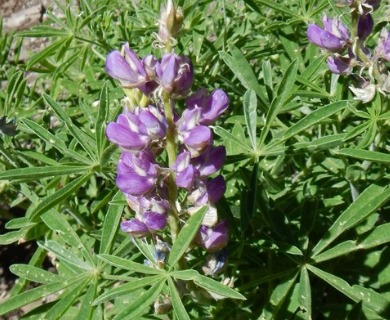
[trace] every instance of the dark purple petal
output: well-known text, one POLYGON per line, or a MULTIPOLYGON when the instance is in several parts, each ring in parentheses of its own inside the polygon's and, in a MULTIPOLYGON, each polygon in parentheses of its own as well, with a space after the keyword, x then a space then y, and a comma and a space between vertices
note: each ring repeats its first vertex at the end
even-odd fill
POLYGON ((193 79, 193 66, 191 61, 188 57, 184 56, 180 56, 179 69, 176 77, 174 81, 174 92, 175 94, 184 95, 188 92, 192 85, 193 79))
POLYGON ((209 227, 201 226, 197 237, 198 241, 207 251, 211 252, 215 252, 221 249, 227 245, 229 236, 228 235, 228 226, 226 221, 222 221, 214 227, 210 228, 209 227))
POLYGON ((373 29, 374 25, 374 22, 372 17, 371 14, 367 13, 369 14, 359 16, 357 32, 359 38, 363 40, 367 38, 371 33, 373 29))
POLYGON ((337 74, 341 74, 346 75, 351 73, 352 69, 350 65, 350 60, 351 59, 338 56, 331 57, 330 55, 327 60, 328 67, 331 72, 337 74))
POLYGON ((226 156, 226 152, 225 147, 221 146, 213 147, 209 148, 202 153, 199 157, 195 158, 191 161, 195 167, 199 170, 201 176, 208 176, 214 173, 220 169, 225 161, 226 156))
POLYGON ((322 29, 316 25, 312 24, 308 26, 307 36, 309 40, 309 41, 318 46, 324 49, 326 49, 333 52, 337 52, 343 49, 344 45, 344 43, 338 38, 329 32, 322 29))
POLYGON ((225 92, 221 89, 217 89, 212 92, 207 100, 206 106, 203 109, 201 113, 200 124, 207 125, 212 123, 227 109, 229 101, 227 96, 225 92))
POLYGON ((167 219, 166 215, 157 213, 155 212, 146 212, 144 215, 143 220, 147 227, 151 233, 155 233, 157 231, 161 230, 166 227, 167 223, 167 219))
POLYGON ((162 59, 160 64, 157 69, 157 74, 160 81, 161 86, 168 92, 172 92, 174 85, 174 81, 179 69, 179 65, 178 56, 175 54, 165 54, 162 59))
POLYGON ((191 109, 195 107, 202 107, 202 108, 206 105, 208 96, 207 95, 207 91, 205 88, 201 88, 193 94, 186 100, 186 104, 189 109, 191 109))
POLYGON ((223 196, 225 192, 226 188, 226 184, 224 178, 220 175, 212 179, 207 182, 207 190, 209 201, 214 204, 220 200, 223 196))
POLYGON ((121 230, 127 233, 136 238, 139 237, 143 237, 149 234, 149 231, 145 223, 144 223, 134 218, 129 220, 121 222, 121 230))

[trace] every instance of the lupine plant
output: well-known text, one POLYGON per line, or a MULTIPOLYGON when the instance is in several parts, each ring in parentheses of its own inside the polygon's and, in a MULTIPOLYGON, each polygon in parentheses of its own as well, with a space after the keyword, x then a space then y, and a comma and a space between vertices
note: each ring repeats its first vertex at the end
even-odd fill
POLYGON ((0 242, 18 258, 19 247, 30 247, 31 255, 8 267, 18 279, 10 290, 0 294, 0 316, 27 319, 303 319, 390 319, 390 296, 389 149, 389 72, 390 50, 389 7, 385 0, 171 1, 83 0, 59 4, 63 15, 57 16, 48 10, 46 23, 15 34, 3 34, 0 44, 0 77, 2 88, 0 92, 0 221, 6 224, 0 242), (31 54, 26 62, 18 58, 25 38, 51 38, 47 47, 31 54))

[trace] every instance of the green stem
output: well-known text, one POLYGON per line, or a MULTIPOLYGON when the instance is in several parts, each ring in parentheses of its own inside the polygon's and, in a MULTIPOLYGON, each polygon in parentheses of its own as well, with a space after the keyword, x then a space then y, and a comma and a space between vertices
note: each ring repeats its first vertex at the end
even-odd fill
MULTIPOLYGON (((174 104, 168 93, 163 93, 163 99, 165 115, 168 124, 168 128, 166 138, 166 149, 168 157, 168 161, 169 167, 172 167, 176 159, 177 146, 176 137, 176 131, 175 124, 173 118, 173 110, 174 104)), ((168 216, 168 222, 172 238, 172 245, 177 237, 179 230, 178 226, 179 224, 179 218, 178 213, 176 207, 176 203, 178 194, 178 190, 175 181, 174 173, 171 171, 167 179, 168 192, 169 196, 170 210, 168 216)))

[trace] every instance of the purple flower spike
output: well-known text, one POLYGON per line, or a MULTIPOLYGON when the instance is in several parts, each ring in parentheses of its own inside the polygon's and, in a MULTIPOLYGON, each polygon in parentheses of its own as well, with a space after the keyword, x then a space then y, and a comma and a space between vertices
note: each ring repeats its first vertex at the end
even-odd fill
POLYGON ((149 232, 148 228, 145 223, 137 219, 134 218, 129 220, 121 222, 120 226, 122 231, 128 233, 135 238, 138 238, 143 237, 149 234, 149 232))
POLYGON ((143 217, 143 220, 148 229, 151 233, 154 233, 165 228, 167 224, 167 218, 164 214, 160 214, 155 212, 146 212, 143 217))
POLYGON ((220 175, 212 179, 207 182, 207 190, 209 201, 214 204, 218 202, 223 196, 226 190, 226 184, 224 178, 220 175))
POLYGON ((209 227, 202 225, 200 228, 197 239, 199 244, 205 248, 208 252, 214 252, 218 251, 226 246, 228 242, 228 226, 226 221, 219 222, 215 227, 209 227))
POLYGON ((226 152, 225 147, 221 146, 216 147, 211 147, 204 151, 199 157, 192 159, 192 163, 199 171, 201 176, 208 176, 214 173, 220 169, 225 161, 226 156, 226 152))
POLYGON ((351 59, 345 57, 337 56, 332 57, 328 57, 327 62, 329 70, 333 73, 338 74, 346 75, 351 73, 352 72, 352 68, 350 65, 351 59))
POLYGON ((361 15, 359 17, 357 31, 358 37, 363 40, 364 40, 370 35, 372 31, 374 26, 374 22, 372 17, 371 14, 367 13, 369 14, 361 15))
POLYGON ((207 100, 206 104, 202 111, 200 120, 200 124, 207 125, 211 124, 227 109, 229 102, 228 98, 225 92, 221 89, 217 89, 212 92, 207 100))
POLYGON ((145 152, 142 152, 137 155, 131 154, 133 153, 123 152, 118 163, 116 183, 119 189, 123 192, 135 196, 139 196, 144 195, 151 191, 156 184, 157 180, 157 166, 150 161, 150 155, 145 152))
POLYGON ((205 126, 197 126, 191 130, 184 133, 183 134, 183 140, 184 144, 188 147, 192 155, 197 155, 208 146, 211 145, 212 141, 212 134, 210 128, 209 128, 205 126))
POLYGON ((347 27, 338 20, 324 17, 323 21, 324 25, 324 29, 314 24, 309 25, 307 32, 308 40, 314 44, 321 48, 326 49, 332 52, 339 52, 343 50, 347 42, 349 37, 349 33, 347 27))

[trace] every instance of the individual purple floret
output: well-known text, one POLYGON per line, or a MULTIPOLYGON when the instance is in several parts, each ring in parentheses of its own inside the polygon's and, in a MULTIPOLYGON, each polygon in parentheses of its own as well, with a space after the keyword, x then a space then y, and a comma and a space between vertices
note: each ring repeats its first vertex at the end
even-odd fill
POLYGON ((336 55, 333 56, 329 56, 327 59, 328 68, 332 73, 346 75, 352 73, 351 60, 352 59, 336 55))
POLYGON ((329 18, 325 16, 323 19, 324 29, 321 28, 315 24, 309 25, 307 32, 307 34, 309 41, 321 48, 328 50, 332 52, 341 52, 345 47, 349 38, 349 32, 346 26, 336 19, 329 18))
POLYGON ((385 61, 390 61, 390 33, 385 29, 383 29, 380 34, 380 37, 376 48, 375 49, 374 56, 377 58, 381 58, 387 60, 385 61))
POLYGON ((196 178, 199 176, 199 172, 191 163, 190 165, 191 156, 190 152, 185 151, 178 155, 172 168, 175 173, 175 181, 177 186, 190 190, 192 187, 196 178))
POLYGON ((227 109, 229 101, 227 95, 223 90, 219 89, 215 90, 209 95, 207 95, 207 91, 203 88, 201 88, 195 93, 187 99, 187 105, 189 110, 193 110, 199 108, 199 124, 204 125, 210 125, 227 109))
POLYGON ((357 33, 358 37, 362 40, 365 40, 371 33, 373 29, 374 25, 374 21, 371 14, 367 13, 367 14, 359 16, 357 31, 357 33))
POLYGON ((202 225, 198 233, 197 240, 199 244, 205 248, 208 252, 214 252, 218 251, 226 246, 228 242, 228 228, 227 221, 223 220, 214 227, 209 227, 202 225))
POLYGON ((156 186, 158 172, 157 165, 153 163, 153 155, 149 152, 143 151, 136 155, 128 152, 122 152, 117 168, 117 174, 116 183, 118 187, 122 192, 135 196, 139 196, 144 195, 151 191, 156 186))
POLYGON ((216 147, 210 147, 203 152, 199 157, 193 158, 191 162, 199 171, 200 175, 204 177, 212 174, 216 172, 221 168, 225 161, 226 155, 226 150, 224 146, 220 146, 216 147))
POLYGON ((147 212, 140 218, 135 218, 125 221, 121 222, 121 230, 127 233, 136 238, 144 237, 152 233, 152 234, 165 228, 167 223, 166 215, 161 214, 154 212, 147 212))
POLYGON ((158 77, 158 81, 162 87, 166 92, 171 93, 178 95, 184 95, 188 92, 192 85, 193 79, 193 68, 191 60, 185 56, 180 56, 173 53, 169 53, 164 55, 160 63, 156 67, 156 72, 158 77))
POLYGON ((106 134, 110 141, 118 145, 123 149, 129 151, 136 151, 144 149, 152 141, 161 139, 165 137, 168 126, 166 120, 156 107, 150 106, 147 108, 137 108, 132 112, 126 112, 118 116, 117 122, 110 122, 107 127, 106 134))
MULTIPOLYGON (((117 51, 113 51, 107 56, 105 65, 106 71, 111 77, 120 81, 123 87, 128 88, 138 88, 146 94, 149 94, 156 86, 153 77, 149 76, 153 74, 150 70, 150 62, 147 69, 146 69, 143 61, 139 59, 135 53, 130 48, 127 42, 122 48, 122 52, 117 51)), ((156 61, 154 67, 158 66, 156 61)))

